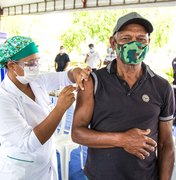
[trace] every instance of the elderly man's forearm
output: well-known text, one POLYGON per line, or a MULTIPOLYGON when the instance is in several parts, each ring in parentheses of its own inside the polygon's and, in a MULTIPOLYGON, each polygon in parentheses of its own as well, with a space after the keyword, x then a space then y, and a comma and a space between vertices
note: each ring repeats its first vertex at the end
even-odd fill
POLYGON ((173 145, 169 146, 170 145, 163 147, 159 149, 159 172, 160 180, 170 180, 171 178, 174 166, 175 157, 174 153, 174 149, 173 145))

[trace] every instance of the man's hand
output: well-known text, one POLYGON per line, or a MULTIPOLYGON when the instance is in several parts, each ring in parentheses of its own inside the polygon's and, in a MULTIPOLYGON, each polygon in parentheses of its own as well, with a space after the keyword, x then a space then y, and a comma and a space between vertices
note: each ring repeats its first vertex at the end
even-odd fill
POLYGON ((135 128, 130 130, 129 130, 125 132, 124 141, 125 142, 123 146, 124 150, 140 158, 140 159, 144 159, 150 155, 150 151, 151 152, 155 151, 157 144, 153 139, 147 136, 148 135, 149 135, 151 131, 150 129, 144 130, 139 129, 135 128))

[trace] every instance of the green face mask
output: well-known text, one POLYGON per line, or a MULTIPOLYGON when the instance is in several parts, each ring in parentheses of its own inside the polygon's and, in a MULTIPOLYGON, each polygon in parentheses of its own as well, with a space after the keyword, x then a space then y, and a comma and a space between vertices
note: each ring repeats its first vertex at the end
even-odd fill
POLYGON ((138 64, 143 61, 148 51, 148 45, 142 44, 138 42, 134 41, 126 44, 121 45, 119 44, 116 45, 116 51, 117 57, 119 57, 124 63, 125 64, 138 64))

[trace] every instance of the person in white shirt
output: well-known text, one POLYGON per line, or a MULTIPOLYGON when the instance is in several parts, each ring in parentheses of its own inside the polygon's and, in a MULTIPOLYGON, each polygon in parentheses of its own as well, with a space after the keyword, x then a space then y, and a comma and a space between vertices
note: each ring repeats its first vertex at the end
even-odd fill
POLYGON ((102 64, 102 61, 100 57, 99 53, 94 50, 94 44, 89 44, 89 52, 86 54, 85 63, 89 64, 87 65, 93 69, 91 70, 95 70, 100 68, 102 64))
POLYGON ((82 79, 86 79, 89 73, 90 69, 85 69, 75 68, 66 72, 56 72, 44 74, 39 74, 39 56, 37 47, 31 38, 20 36, 15 36, 8 39, 5 43, 0 46, 0 66, 7 68, 7 73, 0 86, 0 112, 1 116, 0 121, 0 177, 1 180, 58 180, 56 152, 53 140, 53 135, 64 113, 72 104, 75 100, 73 91, 77 90, 72 84, 76 81, 82 90, 83 88, 82 79), (67 86, 60 93, 56 106, 53 106, 49 96, 49 92, 60 87, 61 86, 67 86))
POLYGON ((116 53, 115 50, 112 49, 112 47, 108 47, 107 51, 107 55, 106 56, 103 64, 106 65, 107 65, 112 61, 115 59, 116 59, 117 55, 116 57, 116 53))

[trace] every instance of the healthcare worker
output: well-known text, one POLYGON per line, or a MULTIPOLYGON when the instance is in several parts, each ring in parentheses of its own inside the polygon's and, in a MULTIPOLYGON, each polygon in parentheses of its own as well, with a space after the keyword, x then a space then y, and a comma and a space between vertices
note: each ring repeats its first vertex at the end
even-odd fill
POLYGON ((0 46, 0 65, 7 68, 7 73, 0 86, 0 165, 0 180, 58 180, 56 152, 54 145, 52 136, 64 113, 67 109, 75 100, 73 91, 77 89, 71 85, 76 81, 83 90, 82 80, 87 78, 90 69, 83 69, 77 68, 70 70, 67 72, 56 72, 44 74, 39 74, 39 60, 38 49, 37 47, 31 38, 19 36, 15 36, 8 39, 5 43, 0 46), (55 89, 57 89, 62 86, 67 86, 60 93, 56 106, 53 107, 52 103, 49 97, 48 93, 55 89))

